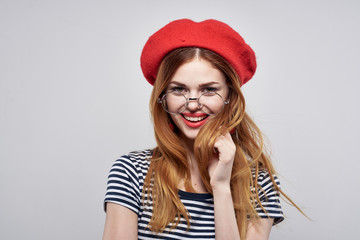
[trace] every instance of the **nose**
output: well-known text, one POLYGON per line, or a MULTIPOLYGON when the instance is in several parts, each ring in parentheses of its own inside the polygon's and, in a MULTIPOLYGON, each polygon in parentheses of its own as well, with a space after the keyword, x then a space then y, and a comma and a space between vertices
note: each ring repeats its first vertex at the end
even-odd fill
POLYGON ((196 111, 200 109, 198 100, 200 99, 196 98, 188 98, 188 101, 187 106, 188 110, 192 112, 196 111))

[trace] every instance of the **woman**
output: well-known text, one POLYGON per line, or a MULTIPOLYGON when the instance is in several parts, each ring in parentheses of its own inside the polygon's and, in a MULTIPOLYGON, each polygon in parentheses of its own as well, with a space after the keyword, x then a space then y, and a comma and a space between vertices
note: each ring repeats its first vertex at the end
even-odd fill
POLYGON ((105 199, 106 221, 103 239, 248 239, 268 239, 272 225, 284 220, 279 200, 280 189, 278 180, 269 158, 264 149, 261 133, 254 123, 245 112, 245 102, 240 87, 252 78, 256 68, 255 54, 238 33, 224 23, 214 20, 196 22, 186 19, 171 22, 151 36, 145 45, 141 58, 141 65, 144 75, 148 82, 154 85, 150 101, 150 106, 157 145, 155 149, 128 153, 117 160, 110 171, 107 194, 105 199))

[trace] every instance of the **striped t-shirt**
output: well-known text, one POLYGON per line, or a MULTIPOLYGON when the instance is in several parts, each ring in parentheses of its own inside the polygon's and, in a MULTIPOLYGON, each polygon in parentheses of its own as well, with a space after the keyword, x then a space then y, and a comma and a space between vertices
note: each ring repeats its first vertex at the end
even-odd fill
MULTIPOLYGON (((144 205, 142 202, 142 192, 144 180, 149 168, 150 161, 152 154, 151 150, 140 151, 132 152, 119 158, 112 167, 109 174, 108 181, 107 190, 104 202, 104 206, 106 211, 106 202, 111 202, 119 204, 126 207, 134 212, 138 215, 138 239, 171 239, 175 240, 184 239, 215 239, 214 208, 213 196, 209 193, 192 193, 179 190, 178 193, 181 201, 191 216, 189 230, 186 220, 182 218, 178 226, 174 229, 167 228, 163 233, 156 234, 147 228, 152 212, 152 203, 144 205)), ((268 216, 274 219, 274 225, 280 222, 284 219, 279 199, 279 195, 274 189, 268 173, 264 171, 259 173, 258 184, 264 189, 259 193, 259 197, 263 206, 268 212, 267 215, 259 206, 256 210, 260 217, 267 218, 268 216)), ((277 184, 280 184, 276 176, 274 176, 277 184)))

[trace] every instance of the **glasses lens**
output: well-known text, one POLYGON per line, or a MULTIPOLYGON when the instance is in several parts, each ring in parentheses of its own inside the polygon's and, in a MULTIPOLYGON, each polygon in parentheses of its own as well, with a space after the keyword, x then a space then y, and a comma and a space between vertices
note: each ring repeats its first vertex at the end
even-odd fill
POLYGON ((194 101, 198 108, 198 109, 209 115, 216 115, 224 109, 225 104, 227 104, 219 94, 214 92, 207 92, 203 94, 198 98, 191 98, 187 99, 182 93, 175 91, 171 92, 167 92, 161 99, 161 103, 163 107, 168 113, 173 114, 179 114, 185 111, 186 108, 193 109, 194 105, 190 106, 194 101))
POLYGON ((186 108, 186 97, 182 94, 178 92, 174 91, 175 92, 169 92, 164 95, 162 99, 162 105, 165 110, 169 113, 174 114, 178 114, 183 112, 186 108))
POLYGON ((199 105, 202 111, 206 113, 206 114, 213 115, 220 113, 224 108, 225 103, 222 97, 218 94, 214 92, 209 92, 201 95, 199 99, 199 105))

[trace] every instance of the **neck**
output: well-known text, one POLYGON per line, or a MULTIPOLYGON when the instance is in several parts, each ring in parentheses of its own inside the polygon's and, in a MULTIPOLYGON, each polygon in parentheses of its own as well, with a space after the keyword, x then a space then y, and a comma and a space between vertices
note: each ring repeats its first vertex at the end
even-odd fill
POLYGON ((195 161, 194 146, 194 144, 195 140, 184 139, 183 137, 183 141, 182 141, 184 145, 188 158, 189 161, 191 162, 195 161))
MULTIPOLYGON (((195 140, 183 139, 183 143, 186 151, 187 153, 187 159, 189 163, 190 176, 192 185, 193 189, 194 187, 195 192, 202 193, 208 192, 207 191, 202 181, 200 172, 198 166, 195 156, 194 149, 194 144, 195 140)), ((184 186, 182 181, 179 188, 185 191, 185 190, 184 186)))

